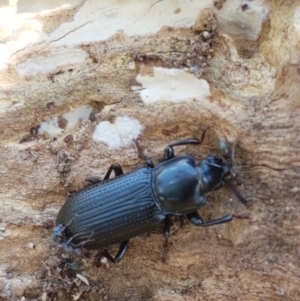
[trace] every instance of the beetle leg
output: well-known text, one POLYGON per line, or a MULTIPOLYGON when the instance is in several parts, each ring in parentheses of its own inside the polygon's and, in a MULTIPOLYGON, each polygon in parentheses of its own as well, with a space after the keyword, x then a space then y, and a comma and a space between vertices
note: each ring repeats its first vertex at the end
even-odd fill
MULTIPOLYGON (((105 176, 103 180, 105 180, 109 179, 112 171, 114 171, 116 177, 123 174, 123 171, 121 167, 118 163, 115 163, 111 165, 105 176)), ((91 184, 96 184, 103 181, 98 178, 99 177, 89 177, 84 180, 88 182, 91 184)))
POLYGON ((64 232, 67 227, 72 223, 73 219, 72 217, 71 220, 64 226, 63 224, 59 224, 57 225, 53 228, 52 239, 56 242, 62 242, 65 238, 65 234, 64 232))
MULTIPOLYGON (((89 242, 91 242, 95 240, 93 239, 92 238, 93 234, 94 236, 94 232, 93 230, 87 240, 84 241, 72 246, 72 247, 77 248, 81 246, 83 246, 89 242)), ((73 239, 74 238, 82 233, 79 233, 75 235, 69 239, 66 243, 68 245, 70 244, 73 239)))
POLYGON ((203 141, 205 137, 206 132, 208 129, 208 127, 205 127, 202 132, 202 135, 200 140, 196 138, 189 138, 173 142, 166 147, 164 151, 164 160, 168 160, 174 158, 174 152, 173 147, 176 146, 194 144, 201 144, 203 141))
MULTIPOLYGON (((203 139, 200 140, 196 138, 188 138, 186 139, 177 141, 172 143, 165 148, 164 153, 164 161, 171 159, 175 157, 174 152, 174 151, 173 147, 176 146, 184 145, 195 144, 199 144, 201 143, 203 139)), ((205 135, 205 132, 204 133, 205 135)))
POLYGON ((88 177, 84 180, 90 183, 91 184, 96 184, 102 181, 103 180, 101 180, 97 177, 88 177))
POLYGON ((164 250, 162 258, 162 262, 166 263, 166 259, 169 248, 168 240, 170 235, 170 216, 168 215, 166 215, 166 217, 164 221, 164 230, 163 234, 165 238, 164 246, 164 250))
POLYGON ((103 256, 107 258, 107 259, 113 263, 117 263, 121 261, 125 254, 128 248, 129 242, 129 240, 122 242, 119 247, 119 249, 115 257, 112 257, 112 256, 108 251, 106 248, 102 253, 103 256))
POLYGON ((133 139, 133 141, 135 144, 137 148, 138 152, 138 157, 146 161, 146 165, 151 168, 154 168, 154 165, 151 159, 144 154, 139 144, 138 139, 133 139))
POLYGON ((123 171, 121 167, 118 163, 115 163, 111 165, 104 178, 104 180, 105 180, 109 179, 112 171, 114 171, 116 177, 123 174, 123 171))
POLYGON ((73 239, 80 235, 82 233, 79 233, 71 237, 65 242, 67 246, 68 245, 69 245, 73 239))
POLYGON ((204 226, 202 227, 209 226, 217 225, 219 224, 226 223, 232 220, 233 216, 230 214, 218 219, 213 220, 206 222, 205 223, 199 215, 197 211, 195 211, 186 215, 189 221, 193 224, 197 226, 204 226))

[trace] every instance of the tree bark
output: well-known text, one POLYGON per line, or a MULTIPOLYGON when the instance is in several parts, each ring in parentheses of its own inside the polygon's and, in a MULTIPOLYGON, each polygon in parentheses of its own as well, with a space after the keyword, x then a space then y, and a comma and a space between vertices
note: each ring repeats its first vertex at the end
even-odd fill
POLYGON ((98 1, 70 1, 61 6, 60 1, 32 3, 22 0, 15 5, 0 0, 0 48, 2 55, 0 62, 0 153, 0 300, 256 300, 299 300, 300 254, 299 230, 300 136, 300 24, 300 7, 297 1, 200 1, 196 4, 183 1, 98 1), (159 228, 150 234, 132 239, 126 257, 117 265, 105 263, 98 269, 91 258, 80 259, 81 270, 75 272, 66 268, 66 259, 51 242, 51 234, 56 216, 69 192, 84 187, 86 178, 92 176, 103 178, 110 164, 118 162, 125 172, 143 166, 133 144, 114 149, 93 139, 93 134, 98 123, 108 121, 113 124, 121 116, 127 116, 140 122, 144 129, 139 138, 145 152, 157 165, 162 157, 164 148, 172 141, 190 137, 200 137, 202 127, 209 127, 206 139, 200 147, 178 147, 176 154, 191 154, 199 161, 211 153, 219 155, 218 141, 225 138, 235 149, 234 165, 241 193, 253 203, 247 208, 238 202, 233 193, 226 188, 208 195, 208 203, 198 211, 206 221, 230 213, 240 217, 227 224, 199 229, 184 220, 174 219, 171 231, 170 248, 166 264, 161 262, 164 239, 159 228), (65 114, 85 105, 93 111, 83 122, 78 119, 72 127, 65 114), (40 130, 43 122, 57 117, 56 129, 61 133, 54 135, 40 130), (82 276, 89 280, 88 286, 82 276))

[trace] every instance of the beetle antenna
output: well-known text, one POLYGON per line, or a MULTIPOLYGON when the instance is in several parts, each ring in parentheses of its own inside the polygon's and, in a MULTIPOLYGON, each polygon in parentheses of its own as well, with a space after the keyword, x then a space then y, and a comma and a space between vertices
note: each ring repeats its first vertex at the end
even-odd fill
POLYGON ((240 201, 245 205, 248 206, 251 202, 244 198, 234 185, 230 184, 230 188, 232 189, 236 196, 239 200, 240 201))

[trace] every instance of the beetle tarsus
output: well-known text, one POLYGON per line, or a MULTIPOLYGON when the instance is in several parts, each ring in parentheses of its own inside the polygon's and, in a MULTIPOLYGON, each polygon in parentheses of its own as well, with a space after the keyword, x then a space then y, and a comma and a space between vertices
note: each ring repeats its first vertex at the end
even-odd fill
POLYGON ((202 218, 199 215, 197 211, 194 211, 194 212, 187 214, 187 217, 190 222, 195 225, 198 226, 204 227, 216 225, 229 222, 232 220, 233 216, 230 214, 225 216, 218 219, 213 220, 206 222, 204 222, 202 218))
POLYGON ((248 214, 247 213, 243 214, 234 214, 233 216, 234 218, 245 219, 249 219, 252 217, 248 214))
POLYGON ((123 173, 123 171, 121 167, 118 163, 115 163, 111 165, 106 174, 103 180, 102 180, 98 177, 88 177, 84 180, 92 184, 96 184, 101 182, 110 178, 111 172, 114 171, 116 177, 122 175, 123 173))
POLYGON ((170 215, 167 215, 164 222, 164 229, 163 233, 165 240, 164 245, 164 249, 162 257, 162 262, 164 262, 165 263, 167 259, 167 256, 169 248, 169 241, 168 241, 170 234, 170 224, 171 222, 170 215))
POLYGON ((100 182, 102 182, 102 180, 98 177, 88 177, 84 180, 90 183, 91 184, 96 184, 100 182))
MULTIPOLYGON (((94 231, 92 231, 88 238, 84 241, 74 245, 73 243, 72 247, 75 248, 83 247, 86 244, 90 242, 94 241, 94 239, 92 239, 93 234, 94 236, 94 231)), ((68 246, 74 238, 82 234, 83 233, 79 233, 75 235, 70 238, 66 243, 68 246)))
POLYGON ((120 262, 126 253, 129 245, 129 240, 122 242, 119 247, 119 249, 115 257, 112 257, 112 256, 107 249, 103 250, 102 255, 107 258, 107 259, 113 263, 117 263, 120 262))
POLYGON ((146 164, 149 168, 154 168, 154 165, 151 159, 144 154, 139 144, 139 139, 133 139, 133 141, 135 144, 137 148, 138 152, 138 157, 141 159, 145 160, 146 164))
POLYGON ((165 161, 171 159, 175 157, 173 148, 174 146, 189 145, 193 145, 197 144, 197 145, 201 144, 204 140, 206 132, 208 129, 208 127, 206 127, 202 130, 202 134, 200 140, 197 138, 189 138, 181 140, 176 141, 171 143, 165 148, 164 153, 164 159, 165 161))
POLYGON ((121 167, 118 163, 115 163, 111 165, 106 174, 104 178, 104 180, 105 180, 109 179, 112 171, 114 171, 115 175, 115 177, 119 176, 123 174, 123 171, 121 167))

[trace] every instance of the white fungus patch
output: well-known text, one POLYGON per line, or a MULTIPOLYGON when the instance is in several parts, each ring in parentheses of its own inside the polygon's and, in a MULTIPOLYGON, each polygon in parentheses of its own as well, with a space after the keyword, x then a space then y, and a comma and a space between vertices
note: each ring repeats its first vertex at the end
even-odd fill
POLYGON ((294 16, 294 27, 299 37, 300 35, 300 7, 299 5, 295 11, 294 16))
POLYGON ((109 149, 116 149, 130 145, 133 141, 133 139, 137 139, 141 133, 143 131, 144 127, 139 121, 135 119, 125 115, 126 116, 121 116, 116 118, 114 123, 110 123, 109 121, 102 121, 97 125, 93 134, 93 139, 97 142, 102 142, 106 144, 109 149))
POLYGON ((70 65, 80 63, 84 61, 87 56, 86 52, 79 49, 71 49, 61 48, 52 53, 47 56, 42 56, 34 58, 31 58, 21 63, 17 66, 16 70, 19 76, 36 75, 40 73, 44 73, 54 71, 57 67, 66 65, 70 65))
POLYGON ((55 136, 61 134, 62 130, 63 129, 59 128, 58 121, 58 117, 52 117, 47 120, 41 123, 38 132, 38 134, 43 135, 41 134, 47 133, 52 136, 55 136))
POLYGON ((209 84, 204 79, 199 79, 194 75, 183 70, 177 69, 169 69, 158 67, 154 69, 154 76, 147 76, 137 75, 136 81, 142 85, 143 89, 139 91, 142 101, 147 105, 160 101, 168 101, 176 103, 190 100, 194 99, 200 101, 204 99, 210 95, 209 84))
POLYGON ((66 113, 62 116, 68 121, 67 128, 71 128, 77 125, 78 123, 85 122, 89 119, 90 113, 92 112, 92 108, 90 106, 84 105, 85 106, 81 106, 71 112, 66 113))
MULTIPOLYGON (((89 106, 85 105, 79 107, 71 112, 66 113, 62 116, 67 122, 65 131, 66 130, 68 130, 74 127, 78 124, 82 122, 86 122, 89 118, 91 111, 92 113, 92 108, 89 106)), ((59 126, 59 122, 58 117, 52 117, 47 120, 41 123, 38 132, 38 134, 42 135, 42 134, 46 133, 51 136, 56 136, 60 134, 64 131, 64 129, 60 128, 59 126)))

